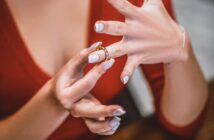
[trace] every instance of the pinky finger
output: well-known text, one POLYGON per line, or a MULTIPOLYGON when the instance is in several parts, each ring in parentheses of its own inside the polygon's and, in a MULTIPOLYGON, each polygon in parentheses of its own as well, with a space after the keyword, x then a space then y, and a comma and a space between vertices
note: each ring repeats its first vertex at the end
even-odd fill
POLYGON ((127 61, 124 67, 123 71, 121 75, 121 80, 123 84, 127 84, 131 76, 134 72, 137 66, 136 61, 131 55, 130 57, 128 57, 127 61))

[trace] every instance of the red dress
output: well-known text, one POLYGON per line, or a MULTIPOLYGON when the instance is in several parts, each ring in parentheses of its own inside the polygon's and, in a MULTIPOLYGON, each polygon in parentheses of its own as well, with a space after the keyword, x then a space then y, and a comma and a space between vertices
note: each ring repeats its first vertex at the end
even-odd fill
MULTIPOLYGON (((51 78, 43 72, 37 65, 32 58, 26 48, 26 46, 21 37, 11 14, 4 0, 0 0, 0 120, 14 113, 26 103, 44 84, 44 83, 51 78)), ((201 114, 194 122, 185 127, 177 127, 172 125, 164 118, 159 109, 159 103, 162 93, 163 85, 164 81, 163 64, 156 64, 154 65, 142 65, 142 68, 149 82, 155 97, 155 102, 157 109, 157 116, 159 117, 160 121, 167 129, 175 134, 185 137, 190 137, 198 130, 203 119, 203 111, 201 114)), ((120 40, 122 37, 115 37, 106 35, 96 34, 93 28, 94 22, 101 19, 106 20, 117 20, 124 21, 124 17, 121 15, 106 2, 106 0, 91 0, 90 21, 90 28, 88 34, 88 45, 100 40, 103 41, 105 46, 120 40)), ((108 103, 122 91, 124 87, 120 80, 120 75, 126 60, 125 56, 116 59, 116 63, 113 68, 106 73, 99 81, 91 93, 103 103, 108 103), (110 80, 112 84, 108 84, 110 80)), ((83 139, 90 140, 96 137, 90 133, 82 120, 70 117, 51 135, 50 139, 65 139, 74 140, 83 139)), ((170 0, 163 0, 168 11, 173 17, 173 13, 170 0)), ((142 5, 142 0, 131 0, 132 3, 138 6, 142 5)), ((87 72, 91 67, 90 66, 86 68, 87 72)))

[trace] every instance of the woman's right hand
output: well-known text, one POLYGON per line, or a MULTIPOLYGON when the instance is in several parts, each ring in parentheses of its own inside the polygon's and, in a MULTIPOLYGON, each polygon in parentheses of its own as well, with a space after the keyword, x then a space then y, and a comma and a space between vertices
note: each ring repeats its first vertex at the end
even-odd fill
POLYGON ((77 55, 75 56, 70 60, 64 66, 54 77, 51 81, 51 85, 52 85, 51 89, 53 94, 55 98, 65 109, 70 110, 75 102, 76 102, 82 98, 89 93, 89 92, 95 85, 97 81, 107 70, 111 68, 114 63, 114 59, 112 59, 108 61, 103 62, 93 67, 88 73, 84 75, 83 69, 87 63, 87 58, 90 52, 93 52, 97 47, 100 43, 101 42, 99 42, 94 44, 89 48, 87 48, 83 50, 77 55))
POLYGON ((71 59, 56 75, 52 80, 52 87, 51 89, 55 99, 62 107, 70 112, 72 116, 77 117, 84 118, 86 124, 91 131, 98 134, 105 135, 109 135, 114 133, 119 126, 120 119, 116 117, 124 114, 125 112, 120 106, 116 105, 111 105, 107 106, 103 105, 95 98, 88 93, 95 85, 97 81, 107 70, 111 68, 114 63, 114 59, 109 60, 101 63, 93 67, 91 71, 84 75, 83 70, 85 66, 88 62, 88 55, 92 52, 99 46, 101 45, 101 42, 97 42, 89 48, 82 51, 76 56, 71 59))

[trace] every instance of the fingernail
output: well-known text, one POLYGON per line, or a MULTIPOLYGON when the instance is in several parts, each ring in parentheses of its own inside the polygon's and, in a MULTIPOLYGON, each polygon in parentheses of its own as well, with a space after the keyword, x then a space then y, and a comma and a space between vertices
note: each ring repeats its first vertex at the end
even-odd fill
POLYGON ((126 112, 124 109, 120 108, 116 110, 112 113, 114 116, 120 116, 125 114, 126 112))
POLYGON ((125 78, 124 76, 122 80, 123 84, 127 84, 127 83, 129 80, 129 76, 125 76, 125 78))
POLYGON ((111 59, 107 61, 104 65, 103 67, 105 71, 106 70, 107 70, 111 68, 115 62, 115 60, 113 59, 111 59))
POLYGON ((121 119, 118 117, 114 117, 109 123, 110 127, 112 127, 112 128, 118 125, 120 125, 120 123, 121 119))
POLYGON ((116 124, 112 129, 114 131, 115 131, 119 128, 120 124, 120 122, 117 126, 116 124))
POLYGON ((88 63, 95 63, 99 61, 99 55, 97 54, 90 54, 88 57, 88 63))
POLYGON ((104 24, 99 22, 95 23, 95 30, 96 32, 100 32, 104 30, 104 24))
POLYGON ((88 48, 89 51, 93 51, 96 50, 97 47, 102 45, 102 42, 97 42, 93 44, 88 48))

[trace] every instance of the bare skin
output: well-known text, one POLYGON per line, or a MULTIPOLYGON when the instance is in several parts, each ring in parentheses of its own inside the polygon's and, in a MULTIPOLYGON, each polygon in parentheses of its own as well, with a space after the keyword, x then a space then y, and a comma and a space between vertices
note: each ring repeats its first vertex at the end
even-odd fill
MULTIPOLYGON (((102 33, 119 36, 123 36, 122 40, 111 45, 107 46, 110 56, 114 58, 124 55, 129 55, 123 71, 121 74, 121 81, 125 84, 127 83, 129 78, 132 74, 137 66, 141 64, 148 64, 163 63, 165 72, 165 81, 163 94, 161 102, 161 108, 164 116, 173 125, 182 127, 189 124, 198 117, 207 102, 208 94, 207 86, 202 73, 193 53, 188 33, 184 32, 182 28, 178 24, 174 22, 168 14, 161 0, 146 0, 142 6, 143 7, 137 7, 124 0, 108 0, 109 3, 119 12, 126 17, 126 22, 112 21, 98 21, 95 25, 95 29, 98 33, 102 33), (103 24, 104 28, 100 28, 101 24, 103 24)), ((92 63, 102 61, 105 56, 101 50, 93 53, 88 57, 92 63), (91 57, 91 55, 97 55, 100 57, 91 57), (100 58, 95 61, 90 58, 100 58)))
POLYGON ((8 0, 7 3, 14 17, 20 31, 22 37, 26 44, 28 49, 34 60, 45 72, 52 76, 52 77, 35 95, 31 100, 16 113, 11 116, 0 121, 0 138, 5 140, 16 139, 20 140, 27 139, 43 140, 48 138, 56 128, 58 128, 69 115, 76 117, 83 117, 86 123, 91 132, 102 135, 111 135, 116 131, 120 124, 120 119, 117 117, 125 113, 119 105, 112 105, 106 106, 101 104, 97 99, 90 95, 89 91, 93 88, 97 81, 114 63, 114 59, 109 60, 94 67, 90 72, 83 76, 83 69, 87 62, 87 58, 90 52, 94 50, 100 42, 94 44, 88 49, 82 49, 86 48, 87 12, 88 3, 83 4, 76 1, 57 1, 53 2, 47 1, 18 1, 8 0), (72 13, 77 13, 69 9, 75 10, 80 8, 87 9, 83 14, 83 19, 71 14, 72 13), (64 30, 68 30, 63 34, 60 32, 64 30), (86 107, 93 108, 93 110, 86 109, 86 107), (69 18, 68 22, 64 20, 69 18), (81 33, 78 36, 77 32, 81 33), (79 42, 76 41, 78 37, 79 42), (64 17, 66 19, 60 19, 64 17))
POLYGON ((88 22, 89 6, 89 1, 85 0, 81 1, 69 1, 65 0, 59 1, 37 1, 33 0, 27 1, 23 1, 7 0, 8 5, 13 15, 18 26, 20 32, 23 39, 26 44, 27 48, 35 61, 40 67, 40 68, 46 72, 50 75, 54 75, 65 63, 67 61, 79 52, 84 48, 86 48, 88 22), (78 10, 81 9, 81 11, 78 10))
MULTIPOLYGON (((6 0, 13 14, 23 38, 27 45, 28 49, 36 63, 40 66, 40 68, 50 75, 57 75, 45 85, 42 88, 31 101, 16 114, 0 122, 0 132, 4 135, 0 135, 1 139, 30 139, 34 138, 37 140, 47 138, 63 121, 70 113, 66 110, 70 110, 71 116, 87 118, 85 121, 87 125, 92 132, 104 135, 109 135, 114 133, 117 127, 109 127, 110 120, 104 120, 100 121, 99 119, 105 117, 115 117, 112 112, 122 108, 119 106, 103 106, 93 97, 88 93, 95 83, 90 83, 90 88, 85 89, 81 96, 76 96, 80 92, 81 86, 75 86, 76 81, 72 84, 68 82, 73 92, 69 92, 68 96, 64 96, 67 83, 60 80, 65 74, 70 72, 70 67, 67 65, 60 69, 71 57, 75 59, 69 61, 79 60, 79 66, 85 60, 86 54, 91 53, 87 50, 83 51, 79 56, 74 56, 81 50, 86 47, 86 42, 88 2, 87 0, 81 1, 37 1, 33 0, 27 1, 6 0), (97 111, 95 112, 84 110, 86 103, 97 105, 97 111), (83 16, 76 16, 75 10, 82 9, 81 12, 77 12, 83 16), (82 101, 75 103, 79 98, 82 101), (41 114, 39 117, 32 114, 41 114), (28 135, 24 133, 28 129, 28 135), (66 30, 66 32, 61 31, 66 30)), ((138 38, 145 34, 136 34, 138 39, 132 46, 135 50, 131 49, 121 50, 121 46, 113 44, 109 51, 112 57, 116 57, 127 54, 132 54, 132 59, 136 60, 137 64, 127 63, 121 76, 121 81, 127 75, 130 77, 135 67, 140 64, 164 62, 166 80, 164 88, 164 93, 161 106, 164 114, 168 121, 177 126, 185 126, 195 119, 201 111, 205 104, 207 97, 207 88, 200 70, 192 51, 188 38, 184 48, 189 48, 188 51, 184 51, 183 55, 175 55, 167 57, 160 55, 161 57, 155 59, 156 55, 148 49, 149 56, 155 56, 144 60, 140 53, 133 54, 135 51, 140 52, 142 48, 141 47, 143 41, 138 38)), ((147 41, 155 42, 154 40, 158 40, 162 43, 170 42, 169 46, 172 45, 176 47, 180 46, 182 41, 181 32, 177 26, 173 22, 172 31, 176 31, 176 38, 167 38, 158 37, 159 32, 155 32, 157 36, 155 38, 152 34, 145 36, 147 41), (169 40, 173 40, 171 43, 169 40)), ((134 10, 126 11, 124 7, 124 0, 108 0, 115 8, 125 16, 134 14, 138 17, 147 16, 147 14, 141 15, 134 10)), ((80 77, 76 79, 80 83, 85 84, 84 80, 93 75, 98 79, 102 75, 96 75, 96 73, 104 74, 103 65, 99 65, 92 70, 89 76, 80 77)), ((105 33, 113 35, 130 36, 133 31, 117 33, 114 32, 117 25, 115 22, 107 26, 112 26, 111 31, 107 30, 98 33, 105 33)), ((169 32, 148 18, 148 24, 154 27, 146 27, 148 33, 155 33, 149 29, 156 27, 169 34, 169 32)), ((159 4, 160 0, 148 0, 152 5, 159 4)), ((148 15, 158 16, 151 12, 148 4, 148 15)), ((177 49, 169 49, 173 54, 177 54, 177 49)), ((138 29, 143 26, 138 22, 138 29)), ((99 54, 101 59, 102 60, 103 54, 99 54)), ((163 18, 162 21, 168 21, 163 18)), ((131 5, 125 4, 126 7, 131 5)), ((108 24, 106 21, 102 23, 108 24)), ((120 41, 118 44, 122 44, 120 41)))

